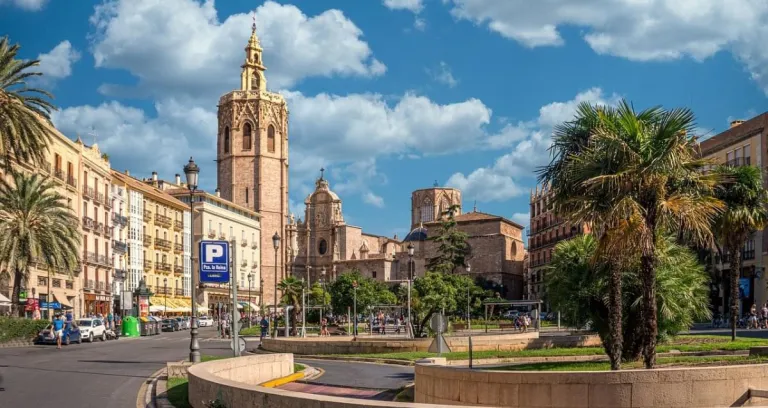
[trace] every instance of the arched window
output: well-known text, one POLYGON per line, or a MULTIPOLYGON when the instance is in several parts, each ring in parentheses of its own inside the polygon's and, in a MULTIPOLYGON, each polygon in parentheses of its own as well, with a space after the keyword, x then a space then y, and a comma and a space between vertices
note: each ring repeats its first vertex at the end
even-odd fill
POLYGON ((245 123, 243 127, 243 136, 242 143, 243 141, 242 149, 245 150, 250 150, 251 148, 252 134, 252 127, 250 123, 245 123))
POLYGON ((434 221, 434 208, 433 204, 429 198, 426 198, 422 204, 420 214, 421 212, 421 222, 429 222, 434 221))
POLYGON ((450 208, 450 204, 448 200, 445 196, 443 196, 440 201, 440 215, 446 217, 448 216, 448 212, 450 208))
POLYGON ((258 74, 254 74, 252 78, 251 89, 252 90, 258 90, 259 88, 259 83, 260 79, 258 74))
POLYGON ((267 140, 267 144, 268 152, 275 152, 275 130, 273 125, 269 125, 268 129, 267 140))
POLYGON ((229 127, 225 127, 224 131, 223 144, 224 144, 223 149, 224 153, 229 153, 230 147, 230 132, 229 127))

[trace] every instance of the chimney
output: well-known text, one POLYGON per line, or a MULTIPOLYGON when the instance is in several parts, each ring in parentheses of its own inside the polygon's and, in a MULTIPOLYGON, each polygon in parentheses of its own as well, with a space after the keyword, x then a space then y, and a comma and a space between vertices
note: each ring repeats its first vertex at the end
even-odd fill
POLYGON ((126 176, 130 176, 130 171, 126 169, 124 173, 125 173, 126 176))
POLYGON ((734 120, 730 122, 730 128, 733 128, 742 124, 746 121, 743 120, 734 120))
POLYGON ((220 194, 220 189, 218 188, 216 188, 215 193, 217 197, 218 197, 222 196, 220 194))
POLYGON ((152 181, 157 181, 158 179, 158 175, 156 171, 153 171, 152 174, 152 181))
POLYGON ((181 186, 181 178, 179 174, 177 174, 179 173, 175 174, 175 183, 177 186, 181 186))

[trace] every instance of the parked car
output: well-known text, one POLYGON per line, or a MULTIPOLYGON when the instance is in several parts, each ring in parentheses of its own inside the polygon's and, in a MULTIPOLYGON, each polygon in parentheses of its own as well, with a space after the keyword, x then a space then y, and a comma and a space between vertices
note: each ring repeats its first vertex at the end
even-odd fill
MULTIPOLYGON (((76 322, 66 323, 62 333, 62 345, 68 345, 71 343, 76 343, 80 344, 82 341, 81 332, 76 322)), ((55 335, 52 325, 48 325, 46 328, 40 331, 36 340, 37 344, 57 344, 55 335)))
POLYGON ((88 318, 86 319, 80 319, 77 323, 80 329, 81 335, 83 338, 92 343, 95 339, 99 339, 102 341, 106 341, 106 328, 102 319, 88 318))
POLYGON ((509 310, 503 314, 503 317, 507 319, 513 319, 518 317, 520 313, 518 310, 509 310))
POLYGON ((213 320, 207 316, 200 316, 198 319, 198 326, 201 327, 209 327, 213 326, 213 320))
MULTIPOLYGON (((182 319, 187 329, 191 329, 191 318, 186 316, 185 315, 182 319)), ((199 325, 198 326, 199 328, 199 325)))
POLYGON ((171 331, 171 332, 180 330, 179 322, 175 319, 173 318, 169 318, 167 319, 163 319, 161 323, 161 330, 164 331, 171 331))
POLYGON ((186 324, 185 320, 181 317, 177 317, 174 319, 178 322, 179 326, 179 329, 184 330, 191 328, 186 324))

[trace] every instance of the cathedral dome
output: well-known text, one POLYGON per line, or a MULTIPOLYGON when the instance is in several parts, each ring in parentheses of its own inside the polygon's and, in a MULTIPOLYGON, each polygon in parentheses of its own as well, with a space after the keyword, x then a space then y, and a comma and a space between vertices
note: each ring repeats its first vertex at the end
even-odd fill
POLYGON ((419 225, 421 226, 415 228, 404 238, 403 242, 416 241, 427 241, 427 229, 423 225, 419 225))

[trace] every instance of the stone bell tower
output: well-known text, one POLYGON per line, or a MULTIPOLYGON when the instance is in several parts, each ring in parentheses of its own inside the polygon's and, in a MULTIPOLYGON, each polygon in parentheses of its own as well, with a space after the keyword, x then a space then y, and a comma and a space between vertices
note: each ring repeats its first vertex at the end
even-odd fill
POLYGON ((261 215, 260 259, 259 268, 264 284, 262 291, 265 306, 272 304, 275 272, 279 281, 285 277, 286 245, 286 225, 288 212, 288 111, 286 102, 282 95, 268 91, 260 42, 256 33, 256 26, 254 21, 250 38, 245 49, 245 60, 241 68, 240 89, 229 92, 220 98, 218 106, 217 165, 218 184, 223 198, 256 211, 261 215), (272 239, 276 232, 282 237, 276 257, 272 239))

